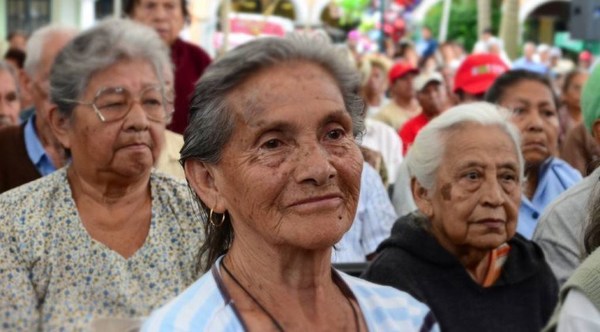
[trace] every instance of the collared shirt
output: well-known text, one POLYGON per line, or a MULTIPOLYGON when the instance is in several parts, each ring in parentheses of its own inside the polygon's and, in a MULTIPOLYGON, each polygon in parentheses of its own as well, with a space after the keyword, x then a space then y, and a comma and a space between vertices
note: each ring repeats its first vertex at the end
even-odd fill
POLYGON ((397 217, 386 190, 377 172, 369 165, 363 162, 363 170, 361 174, 361 184, 359 200, 356 215, 352 225, 350 229, 335 246, 335 248, 332 252, 332 262, 337 263, 347 263, 366 262, 366 256, 375 252, 379 244, 384 240, 389 237, 392 227, 397 217))
POLYGON ((403 159, 402 152, 402 143, 400 137, 394 129, 384 123, 377 120, 367 118, 365 121, 365 131, 360 142, 361 145, 381 153, 387 170, 389 182, 392 183, 396 180, 396 172, 403 159))
POLYGON ((35 120, 36 116, 34 113, 27 121, 25 125, 24 134, 25 144, 28 156, 39 172, 43 177, 57 170, 48 156, 40 141, 35 128, 35 120))
MULTIPOLYGON (((213 268, 179 296, 151 315, 142 328, 142 332, 165 331, 246 331, 247 329, 239 315, 239 311, 230 297, 221 279, 218 267, 222 257, 215 262, 213 268)), ((415 299, 409 294, 387 286, 381 286, 338 272, 344 285, 355 296, 369 331, 439 331, 439 325, 433 319, 428 307, 415 299)))
POLYGON ((551 202, 567 189, 582 180, 581 173, 562 160, 557 158, 548 158, 550 159, 540 166, 540 171, 538 185, 531 201, 523 194, 521 204, 519 211, 519 219, 516 231, 528 239, 531 239, 539 218, 546 207, 551 202))

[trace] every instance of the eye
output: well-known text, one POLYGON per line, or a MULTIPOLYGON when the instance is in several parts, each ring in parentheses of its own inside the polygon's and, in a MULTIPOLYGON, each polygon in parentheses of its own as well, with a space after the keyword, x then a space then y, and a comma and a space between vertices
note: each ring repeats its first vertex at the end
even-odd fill
POLYGON ((480 174, 479 173, 475 171, 471 171, 464 174, 463 177, 467 179, 468 180, 478 180, 480 178, 480 174))
POLYGON ((553 110, 541 110, 542 114, 546 117, 552 117, 556 115, 556 112, 553 110))
POLYGON ((328 132, 327 131, 326 137, 327 139, 334 140, 338 140, 344 137, 345 135, 345 131, 341 129, 335 129, 328 132))
POLYGON ((501 176, 500 177, 502 181, 509 182, 517 182, 518 180, 518 178, 516 174, 512 172, 508 172, 501 174, 501 176))
POLYGON ((144 106, 151 106, 155 107, 163 105, 162 104, 161 100, 154 98, 147 98, 146 100, 145 98, 143 102, 144 106))
POLYGON ((261 145, 261 148, 269 150, 275 149, 280 147, 284 144, 283 143, 281 140, 277 139, 269 139, 261 145))
POLYGON ((525 108, 521 107, 515 107, 513 108, 512 109, 512 114, 515 115, 520 115, 524 113, 525 112, 525 108))

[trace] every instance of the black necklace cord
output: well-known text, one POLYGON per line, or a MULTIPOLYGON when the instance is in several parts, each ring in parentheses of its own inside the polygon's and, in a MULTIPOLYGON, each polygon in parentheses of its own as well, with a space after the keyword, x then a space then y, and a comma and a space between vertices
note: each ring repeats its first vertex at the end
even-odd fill
MULTIPOLYGON (((272 323, 276 328, 280 332, 284 332, 284 329, 274 316, 251 294, 241 283, 226 266, 224 263, 224 260, 221 260, 220 264, 226 272, 232 279, 250 298, 270 319, 272 323)), ((360 324, 357 310, 350 299, 348 295, 342 292, 352 310, 355 324, 357 332, 360 332, 360 324)))

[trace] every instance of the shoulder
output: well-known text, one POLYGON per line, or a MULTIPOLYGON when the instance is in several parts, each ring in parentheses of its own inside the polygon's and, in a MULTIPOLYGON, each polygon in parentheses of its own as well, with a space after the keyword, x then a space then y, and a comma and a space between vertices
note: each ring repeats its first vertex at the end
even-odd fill
POLYGON ((41 207, 47 207, 47 203, 53 201, 56 197, 54 196, 57 191, 70 191, 66 175, 66 167, 53 172, 53 173, 5 192, 0 195, 0 215, 11 213, 21 210, 20 207, 24 209, 37 209, 41 207))
MULTIPOLYGON (((154 169, 153 168, 150 179, 152 190, 152 196, 156 195, 161 213, 169 215, 174 215, 177 219, 189 221, 199 225, 194 217, 199 213, 191 190, 188 186, 185 181, 171 176, 154 169)), ((203 212, 199 214, 203 217, 203 212)))
POLYGON ((562 180, 566 185, 570 186, 578 182, 582 179, 581 173, 576 169, 563 160, 558 158, 553 158, 549 167, 555 175, 562 180))
POLYGON ((428 307, 407 293, 398 290, 388 286, 377 285, 370 282, 341 273, 340 274, 355 295, 369 326, 372 326, 384 330, 386 328, 398 330, 398 328, 403 328, 403 330, 417 330, 423 325, 426 315, 431 311, 428 307))
POLYGON ((173 45, 172 51, 183 52, 187 53, 196 63, 202 66, 206 67, 211 61, 210 57, 202 48, 197 45, 183 40, 178 38, 173 45))
POLYGON ((141 330, 145 332, 156 331, 203 331, 208 330, 212 320, 219 310, 223 308, 225 304, 214 278, 209 271, 189 287, 182 293, 165 305, 151 314, 149 318, 145 321, 141 330))

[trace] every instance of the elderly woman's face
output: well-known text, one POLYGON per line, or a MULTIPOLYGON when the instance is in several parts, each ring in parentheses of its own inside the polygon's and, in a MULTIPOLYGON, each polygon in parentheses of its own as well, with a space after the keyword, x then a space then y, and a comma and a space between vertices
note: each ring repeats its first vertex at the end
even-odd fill
POLYGON ((540 82, 529 80, 523 80, 506 89, 499 104, 507 108, 512 111, 511 121, 520 129, 522 141, 521 146, 523 155, 527 164, 533 166, 540 165, 548 158, 557 154, 558 146, 559 122, 557 109, 551 92, 549 88, 540 82))
POLYGON ((185 20, 181 6, 181 0, 137 0, 133 12, 132 18, 137 21, 155 29, 161 38, 170 46, 176 39, 183 28, 185 20))
POLYGON ((514 236, 518 215, 520 200, 520 173, 516 147, 507 134, 497 127, 469 124, 464 127, 451 133, 446 139, 446 149, 436 176, 435 188, 432 193, 428 193, 426 201, 419 203, 419 207, 431 220, 433 234, 443 246, 456 252, 471 249, 483 250, 494 249, 514 236))
POLYGON ((73 163, 79 170, 98 174, 102 173, 115 174, 127 177, 137 177, 149 171, 157 159, 163 146, 165 122, 151 120, 145 110, 154 99, 150 99, 148 92, 141 96, 142 91, 149 91, 148 87, 160 85, 152 65, 143 59, 120 60, 107 68, 92 75, 80 101, 91 102, 96 100, 96 104, 107 118, 106 122, 101 121, 92 106, 83 104, 75 107, 65 137, 61 138, 61 143, 71 149, 73 163), (102 98, 96 98, 98 91, 127 91, 132 102, 128 112, 124 117, 113 121, 108 121, 109 111, 120 103, 124 103, 128 101, 122 94, 104 93, 102 98))
POLYGON ((257 73, 228 97, 235 106, 235 130, 222 152, 222 159, 213 169, 214 182, 218 192, 217 204, 208 207, 227 211, 231 217, 236 237, 246 240, 312 250, 328 248, 335 244, 351 226, 358 201, 362 163, 362 156, 354 140, 352 119, 346 110, 339 88, 329 74, 315 65, 302 62, 290 62, 257 73))

